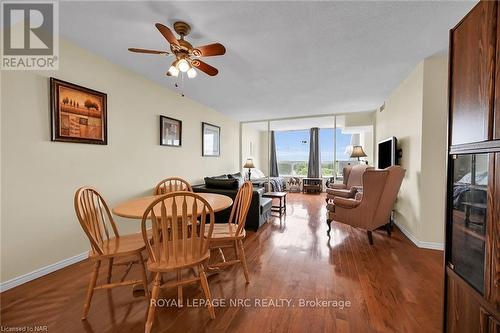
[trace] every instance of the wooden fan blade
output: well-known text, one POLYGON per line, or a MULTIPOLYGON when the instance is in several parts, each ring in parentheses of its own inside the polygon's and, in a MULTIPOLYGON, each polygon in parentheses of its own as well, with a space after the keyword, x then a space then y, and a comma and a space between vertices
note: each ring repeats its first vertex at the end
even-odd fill
POLYGON ((169 54, 169 52, 163 51, 152 50, 136 48, 129 48, 128 50, 132 52, 140 53, 155 54, 169 54))
POLYGON ((203 45, 205 46, 200 46, 195 48, 193 53, 198 56, 206 57, 211 56, 215 56, 224 55, 226 51, 225 47, 222 44, 218 43, 212 43, 214 44, 203 45))
POLYGON ((214 67, 198 59, 196 59, 192 61, 192 65, 205 73, 211 76, 214 76, 218 74, 218 70, 214 67))
POLYGON ((160 23, 156 23, 155 25, 160 32, 170 44, 174 44, 178 46, 179 46, 179 43, 170 29, 164 25, 160 23))

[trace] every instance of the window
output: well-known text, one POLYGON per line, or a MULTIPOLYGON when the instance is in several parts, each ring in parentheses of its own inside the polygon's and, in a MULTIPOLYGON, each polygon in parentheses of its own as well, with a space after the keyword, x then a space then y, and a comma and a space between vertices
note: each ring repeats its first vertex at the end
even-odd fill
POLYGON ((348 164, 350 160, 350 156, 351 142, 352 134, 348 134, 342 133, 342 129, 336 127, 336 154, 335 158, 337 166, 337 175, 342 178, 342 172, 344 167, 348 164))
POLYGON ((322 128, 319 133, 321 166, 322 176, 325 177, 331 177, 334 173, 333 144, 334 128, 322 128))
POLYGON ((275 140, 279 175, 283 176, 307 176, 308 163, 309 157, 309 129, 304 130, 278 131, 275 132, 275 140))
POLYGON ((367 156, 362 161, 373 161, 373 113, 358 113, 354 115, 337 115, 310 117, 304 117, 244 123, 242 125, 240 154, 242 158, 241 165, 245 162, 246 158, 253 157, 257 167, 268 173, 271 154, 269 142, 270 136, 268 129, 274 132, 277 162, 279 175, 287 177, 292 176, 306 177, 308 172, 310 128, 320 128, 319 134, 320 152, 320 164, 322 176, 326 178, 334 176, 342 182, 343 168, 349 164, 359 164, 355 160, 350 158, 352 145, 361 145, 367 156))
MULTIPOLYGON (((280 176, 307 176, 309 155, 309 128, 302 130, 275 131, 276 153, 277 155, 278 169, 280 176)), ((321 151, 320 155, 321 161, 322 176, 326 177, 330 177, 334 175, 334 160, 333 156, 334 132, 336 135, 336 146, 335 161, 337 169, 337 176, 341 178, 343 167, 348 164, 350 160, 351 134, 342 133, 342 129, 322 128, 320 131, 320 147, 321 151)))

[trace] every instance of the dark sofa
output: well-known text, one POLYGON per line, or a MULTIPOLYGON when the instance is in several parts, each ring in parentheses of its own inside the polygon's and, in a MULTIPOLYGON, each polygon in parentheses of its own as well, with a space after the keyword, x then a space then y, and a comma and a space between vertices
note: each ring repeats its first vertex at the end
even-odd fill
MULTIPOLYGON (((270 216, 271 211, 272 199, 268 198, 263 198, 264 188, 258 188, 254 187, 251 203, 245 225, 245 229, 257 230, 260 226, 266 222, 270 216)), ((192 186, 194 192, 201 193, 215 193, 229 196, 234 200, 238 191, 239 187, 242 183, 242 179, 237 178, 233 185, 230 185, 231 182, 227 181, 222 181, 208 182, 212 179, 206 179, 205 178, 206 184, 192 186)), ((230 207, 222 211, 215 213, 215 219, 216 223, 226 223, 229 219, 232 207, 230 207)), ((224 179, 231 179, 224 176, 213 177, 209 177, 217 180, 224 179)))

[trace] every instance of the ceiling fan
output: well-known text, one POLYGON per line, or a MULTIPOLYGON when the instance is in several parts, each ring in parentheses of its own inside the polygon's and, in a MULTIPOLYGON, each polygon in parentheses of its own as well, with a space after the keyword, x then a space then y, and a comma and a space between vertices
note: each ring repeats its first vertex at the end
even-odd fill
POLYGON ((161 23, 154 24, 170 45, 170 52, 135 48, 127 49, 132 52, 165 55, 173 54, 176 58, 171 65, 166 75, 177 77, 181 71, 187 74, 188 78, 194 78, 197 74, 195 68, 211 76, 218 75, 218 70, 214 67, 206 63, 198 58, 204 57, 224 55, 226 51, 225 47, 219 43, 215 43, 197 47, 192 47, 194 46, 183 38, 190 33, 191 28, 189 24, 180 21, 174 23, 174 30, 181 37, 177 39, 170 29, 161 23))

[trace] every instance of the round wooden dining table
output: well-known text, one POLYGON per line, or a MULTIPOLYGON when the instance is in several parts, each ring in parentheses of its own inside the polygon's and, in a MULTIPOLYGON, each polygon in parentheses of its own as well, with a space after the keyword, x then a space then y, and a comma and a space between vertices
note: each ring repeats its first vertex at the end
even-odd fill
MULTIPOLYGON (((113 214, 122 217, 133 219, 142 219, 144 213, 152 202, 163 195, 155 195, 153 196, 141 197, 120 203, 112 209, 113 214)), ((211 193, 196 193, 205 199, 210 205, 215 212, 223 210, 231 206, 234 201, 229 197, 224 195, 211 193)), ((193 197, 186 197, 186 203, 188 207, 191 207, 193 201, 193 197)), ((183 199, 177 197, 176 201, 179 207, 181 205, 183 199)), ((167 211, 168 216, 171 208, 170 205, 166 205, 167 211)), ((201 205, 198 205, 198 215, 201 215, 201 205)), ((191 212, 188 208, 188 214, 191 212)))
MULTIPOLYGON (((119 204, 112 209, 113 214, 121 217, 133 219, 142 220, 144 213, 151 203, 163 195, 155 195, 153 196, 142 197, 126 201, 119 204)), ((209 193, 196 193, 207 201, 215 212, 223 210, 229 207, 233 204, 233 200, 229 197, 224 195, 209 193)), ((133 288, 134 295, 141 296, 144 292, 143 284, 135 284, 133 288)), ((186 197, 186 203, 188 207, 192 207, 193 197, 186 197)), ((183 203, 183 199, 177 198, 176 202, 179 207, 183 203)), ((166 207, 167 211, 167 215, 170 215, 171 207, 167 203, 166 207)), ((198 215, 202 215, 201 205, 198 205, 198 215)), ((156 215, 160 215, 160 211, 155 211, 156 215)), ((188 208, 188 215, 192 214, 188 208)))

